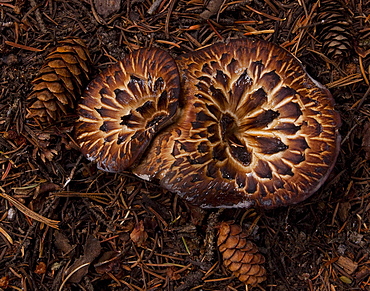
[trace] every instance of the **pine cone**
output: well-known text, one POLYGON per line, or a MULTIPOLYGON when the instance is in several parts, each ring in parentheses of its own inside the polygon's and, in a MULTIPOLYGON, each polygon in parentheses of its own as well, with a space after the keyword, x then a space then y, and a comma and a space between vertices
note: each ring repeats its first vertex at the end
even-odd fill
POLYGON ((70 112, 75 108, 76 100, 81 94, 88 81, 89 69, 91 62, 88 50, 86 46, 82 40, 77 38, 68 38, 59 42, 57 47, 46 57, 46 61, 39 72, 39 76, 33 80, 33 89, 31 94, 27 98, 28 102, 28 113, 27 118, 36 118, 40 123, 57 121, 70 112))
POLYGON ((333 59, 341 60, 349 55, 352 48, 352 23, 348 12, 344 5, 339 1, 323 0, 316 16, 315 22, 321 23, 317 25, 318 40, 322 43, 322 52, 329 57, 333 59))
POLYGON ((247 235, 239 225, 222 222, 219 227, 219 230, 217 243, 219 250, 222 254, 224 266, 228 268, 237 278, 245 284, 248 285, 254 286, 262 282, 266 279, 265 275, 266 271, 262 265, 265 261, 264 256, 259 253, 256 245, 250 241, 246 239, 247 235))
POLYGON ((358 5, 353 18, 354 20, 354 25, 353 25, 355 32, 354 36, 355 42, 355 50, 358 54, 360 56, 364 59, 364 67, 367 68, 370 64, 370 57, 369 59, 370 51, 370 21, 367 16, 370 15, 370 3, 368 0, 367 5, 362 6, 358 5))

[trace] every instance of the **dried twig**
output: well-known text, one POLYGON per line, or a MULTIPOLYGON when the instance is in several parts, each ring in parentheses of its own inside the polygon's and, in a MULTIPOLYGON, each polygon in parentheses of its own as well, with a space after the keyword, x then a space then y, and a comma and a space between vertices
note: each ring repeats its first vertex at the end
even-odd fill
POLYGON ((12 203, 17 209, 27 216, 35 220, 45 224, 53 228, 58 229, 58 227, 59 221, 49 219, 38 214, 28 208, 21 203, 19 201, 8 195, 7 195, 3 189, 0 190, 4 193, 0 193, 0 197, 4 198, 5 199, 12 203))

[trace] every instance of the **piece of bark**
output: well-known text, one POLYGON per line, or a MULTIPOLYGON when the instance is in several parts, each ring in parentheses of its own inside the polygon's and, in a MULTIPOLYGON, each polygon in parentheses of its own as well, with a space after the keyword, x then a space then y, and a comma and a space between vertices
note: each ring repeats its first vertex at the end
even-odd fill
POLYGON ((54 243, 57 249, 61 251, 62 251, 63 254, 70 254, 70 253, 74 248, 75 247, 71 245, 69 239, 62 233, 58 231, 57 230, 54 234, 55 241, 54 243))
POLYGON ((343 269, 348 275, 352 275, 354 273, 358 266, 358 263, 353 261, 349 258, 348 257, 340 256, 337 262, 336 263, 339 267, 343 269))
POLYGON ((210 18, 212 16, 216 14, 220 9, 223 2, 223 0, 210 0, 207 6, 204 11, 200 14, 200 17, 206 20, 210 18))
POLYGON ((143 246, 144 245, 146 240, 148 237, 148 235, 145 229, 143 221, 141 220, 137 225, 136 223, 135 227, 130 234, 130 237, 133 242, 139 247, 143 246))
POLYGON ((94 4, 96 11, 99 15, 105 19, 119 12, 121 8, 121 0, 94 0, 94 4))
POLYGON ((101 250, 101 246, 99 240, 95 238, 92 236, 88 236, 86 243, 84 247, 84 255, 75 261, 67 271, 67 275, 71 273, 73 273, 69 279, 68 281, 72 283, 79 283, 82 279, 88 272, 88 269, 91 262, 100 254, 101 250), (87 264, 86 266, 81 267, 81 266, 87 264))

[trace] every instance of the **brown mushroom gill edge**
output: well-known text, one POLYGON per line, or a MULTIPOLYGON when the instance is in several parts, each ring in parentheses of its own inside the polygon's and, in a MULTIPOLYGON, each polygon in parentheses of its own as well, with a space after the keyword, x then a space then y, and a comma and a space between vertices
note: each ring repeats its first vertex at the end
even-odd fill
POLYGON ((334 101, 328 90, 310 77, 297 59, 283 49, 271 43, 243 39, 213 45, 193 53, 180 56, 177 61, 182 77, 184 108, 179 120, 156 137, 147 156, 133 172, 140 177, 149 180, 157 179, 161 186, 184 197, 190 203, 204 207, 247 207, 254 205, 269 208, 297 203, 305 199, 317 190, 324 183, 335 163, 339 150, 340 137, 338 130, 340 123, 339 115, 334 109, 334 101))
POLYGON ((110 172, 121 172, 134 165, 145 151, 157 131, 175 118, 178 110, 178 97, 180 93, 180 81, 176 63, 170 55, 163 50, 155 49, 141 49, 131 54, 96 77, 87 87, 78 108, 79 119, 76 126, 76 139, 80 146, 82 153, 91 161, 97 161, 98 168, 110 172))
MULTIPOLYGON (((158 180, 161 186, 180 195, 192 204, 204 207, 246 207, 257 205, 267 208, 296 203, 305 199, 323 184, 334 164, 339 150, 340 136, 338 132, 340 121, 338 113, 334 111, 333 99, 328 91, 308 76, 298 60, 281 48, 266 41, 233 40, 226 44, 219 43, 193 53, 180 56, 177 61, 181 76, 181 102, 184 106, 176 116, 179 88, 177 70, 171 61, 154 58, 143 64, 143 60, 151 57, 149 50, 140 50, 127 59, 136 59, 137 63, 125 60, 109 69, 90 84, 79 108, 80 118, 77 127, 77 139, 84 154, 91 160, 96 160, 100 169, 116 172, 131 168, 134 174, 146 180, 158 180), (149 92, 146 88, 154 86, 132 80, 132 75, 137 76, 138 72, 150 70, 145 67, 154 62, 159 73, 156 77, 170 78, 163 83, 174 87, 162 87, 170 97, 164 102, 170 109, 158 106, 151 106, 150 110, 144 110, 146 114, 137 117, 137 108, 145 108, 149 97, 140 97, 135 93, 149 92), (158 124, 154 108, 160 108, 159 120, 163 122, 148 130, 148 124, 158 124), (140 53, 147 53, 145 58, 137 58, 140 53), (172 63, 162 70, 165 63, 172 63), (142 158, 137 166, 137 158, 142 158)), ((155 48, 156 54, 166 54, 155 48)), ((145 82, 146 77, 138 77, 145 82)), ((151 100, 151 105, 159 102, 151 100)))

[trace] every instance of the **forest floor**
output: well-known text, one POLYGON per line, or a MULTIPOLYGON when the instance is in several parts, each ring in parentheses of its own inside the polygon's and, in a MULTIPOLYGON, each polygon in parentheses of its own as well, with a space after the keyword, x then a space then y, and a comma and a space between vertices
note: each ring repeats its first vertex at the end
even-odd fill
POLYGON ((128 0, 124 1, 84 0, 0 0, 0 290, 245 290, 245 286, 222 266, 220 255, 214 247, 216 230, 207 226, 215 224, 215 210, 192 211, 180 198, 151 184, 142 182, 128 173, 114 174, 99 171, 73 147, 73 115, 58 123, 41 129, 25 118, 27 110, 27 97, 32 89, 31 81, 36 77, 47 55, 57 42, 69 36, 78 36, 87 44, 93 61, 94 75, 136 48, 154 46, 162 48, 174 56, 229 38, 253 37, 274 42, 297 56, 312 76, 330 89, 342 119, 341 133, 342 139, 338 160, 328 181, 309 199, 297 205, 266 211, 259 209, 227 209, 218 217, 218 221, 232 219, 251 232, 250 237, 259 247, 266 260, 267 280, 252 290, 370 290, 370 107, 369 102, 370 56, 370 1, 362 0, 323 1, 300 0, 260 0, 234 1, 204 0, 128 0), (140 243, 133 243, 133 235, 139 235, 140 243), (209 257, 209 247, 214 253, 209 257))

